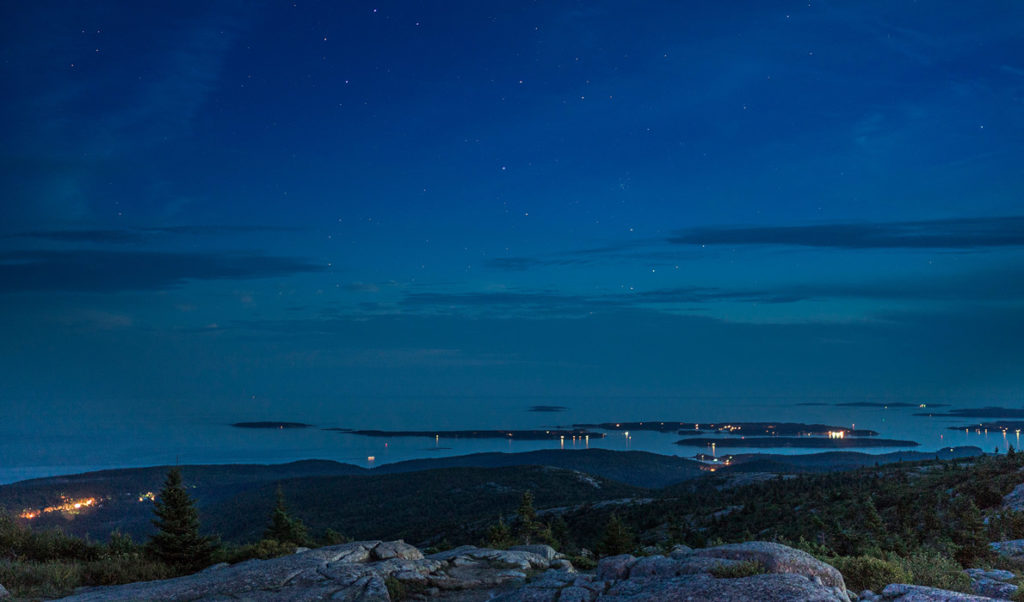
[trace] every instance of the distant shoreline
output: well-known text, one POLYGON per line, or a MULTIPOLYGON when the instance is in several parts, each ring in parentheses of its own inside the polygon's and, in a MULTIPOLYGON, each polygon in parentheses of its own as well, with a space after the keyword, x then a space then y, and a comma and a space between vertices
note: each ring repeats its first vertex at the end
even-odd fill
POLYGON ((313 426, 309 424, 294 422, 275 422, 264 421, 260 422, 243 422, 233 423, 231 426, 238 428, 261 429, 296 429, 309 428, 313 426))
POLYGON ((853 438, 797 437, 785 437, 715 438, 698 437, 678 440, 675 445, 697 447, 707 447, 713 444, 717 447, 762 448, 809 448, 832 449, 894 447, 918 447, 919 443, 909 440, 853 438))
POLYGON ((354 430, 346 433, 372 437, 422 437, 445 438, 498 439, 545 440, 557 440, 567 438, 593 438, 598 439, 606 437, 604 433, 582 430, 542 429, 535 429, 531 430, 451 430, 417 431, 354 430))

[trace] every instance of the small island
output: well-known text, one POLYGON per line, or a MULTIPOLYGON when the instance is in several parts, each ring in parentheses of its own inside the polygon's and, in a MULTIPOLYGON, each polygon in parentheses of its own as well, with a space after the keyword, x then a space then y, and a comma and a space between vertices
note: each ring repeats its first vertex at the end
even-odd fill
POLYGON ((526 411, 537 413, 555 413, 564 412, 568 410, 567 406, 551 405, 533 405, 526 411))
POLYGON ((282 422, 260 421, 258 422, 245 422, 233 423, 231 426, 238 428, 261 429, 297 429, 308 428, 314 425, 295 422, 282 422))
POLYGON ((957 431, 964 430, 987 431, 985 430, 1006 431, 1017 431, 1024 430, 1024 421, 1011 421, 999 420, 1001 421, 979 423, 970 425, 954 426, 947 427, 947 429, 957 431))
POLYGON ((578 438, 601 438, 606 437, 604 433, 576 429, 572 430, 562 430, 553 429, 549 430, 448 430, 414 431, 355 430, 348 433, 353 434, 374 437, 417 437, 450 438, 496 439, 547 440, 552 440, 578 438))
POLYGON ((976 418, 1024 418, 1024 409, 1016 408, 1007 408, 992 406, 979 408, 953 409, 943 413, 916 413, 915 416, 943 417, 976 418))
POLYGON ((717 447, 766 448, 821 448, 825 449, 844 448, 885 447, 915 447, 919 445, 916 441, 887 439, 859 438, 795 437, 761 437, 739 438, 718 438, 695 437, 678 440, 676 445, 698 447, 707 447, 713 444, 717 447))
POLYGON ((948 407, 950 404, 938 403, 932 403, 892 402, 878 402, 860 401, 858 402, 838 402, 834 403, 822 402, 803 402, 794 404, 798 406, 813 406, 820 407, 825 406, 840 407, 879 408, 883 409, 894 408, 907 408, 948 407))
POLYGON ((705 423, 662 421, 645 421, 592 424, 574 424, 573 428, 594 428, 617 431, 652 431, 666 433, 688 434, 705 432, 739 436, 754 435, 789 436, 814 436, 873 437, 879 435, 876 431, 865 429, 852 429, 832 425, 777 422, 723 422, 705 423))

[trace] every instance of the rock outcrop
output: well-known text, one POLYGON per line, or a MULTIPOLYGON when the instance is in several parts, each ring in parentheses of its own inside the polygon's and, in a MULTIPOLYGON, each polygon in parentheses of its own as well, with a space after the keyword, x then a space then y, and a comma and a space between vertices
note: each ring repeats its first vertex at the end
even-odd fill
POLYGON ((1002 506, 1004 510, 1020 512, 1020 511, 1024 511, 1024 483, 1018 485, 1008 494, 1004 496, 1002 506))
MULTIPOLYGON (((303 551, 276 559, 247 561, 234 565, 218 564, 191 576, 160 581, 82 589, 64 600, 79 602, 112 602, 122 600, 254 601, 345 600, 352 602, 388 602, 396 597, 409 600, 524 602, 565 602, 690 600, 850 602, 842 575, 835 568, 803 552, 776 543, 751 542, 698 549, 677 546, 667 555, 634 556, 622 555, 602 559, 593 573, 579 573, 567 559, 549 546, 537 545, 501 550, 464 546, 425 557, 420 550, 402 541, 364 541, 303 551)), ((863 592, 860 599, 910 602, 991 600, 991 598, 910 585, 893 584, 878 594, 863 592)), ((968 573, 976 583, 1005 582, 1013 573, 972 569, 968 573)))
POLYGON ((126 600, 311 600, 390 601, 395 594, 410 599, 431 599, 465 602, 490 599, 507 602, 591 602, 597 600, 763 600, 849 601, 841 575, 834 568, 802 552, 778 544, 755 542, 693 550, 678 545, 668 556, 655 555, 640 558, 625 555, 602 559, 594 573, 579 574, 568 560, 548 546, 518 546, 507 551, 465 546, 427 556, 404 542, 365 541, 309 550, 277 559, 248 561, 231 566, 216 565, 194 575, 161 581, 85 589, 64 600, 87 602, 126 600))
POLYGON ((995 599, 990 597, 968 594, 928 587, 903 584, 889 584, 882 592, 880 596, 873 599, 896 602, 991 602, 995 599))
POLYGON ((989 543, 991 549, 1000 555, 1013 558, 1014 557, 1024 558, 1024 539, 1019 539, 1015 540, 1007 540, 989 543))
POLYGON ((971 578, 972 590, 975 594, 1000 599, 1012 599, 1019 587, 1009 582, 1017 577, 1013 572, 1002 570, 966 569, 965 573, 971 578))

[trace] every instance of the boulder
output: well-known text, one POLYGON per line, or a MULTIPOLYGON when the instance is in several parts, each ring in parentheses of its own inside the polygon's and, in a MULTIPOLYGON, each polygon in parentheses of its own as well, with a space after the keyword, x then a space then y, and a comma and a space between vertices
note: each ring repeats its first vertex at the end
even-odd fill
POLYGON ((1003 497, 1003 501, 1002 506, 1004 510, 1019 512, 1024 511, 1024 483, 1023 483, 1016 486, 1010 493, 1003 497))
POLYGON ((776 543, 755 541, 736 544, 730 544, 704 549, 694 550, 690 555, 746 561, 757 561, 770 573, 796 573, 811 577, 818 576, 826 586, 840 588, 845 592, 845 584, 841 573, 832 566, 818 560, 805 552, 776 543))
POLYGON ((971 588, 972 592, 979 595, 1002 599, 1009 599, 1014 597, 1018 589, 1017 585, 1007 582, 1015 578, 1015 573, 1004 570, 988 570, 972 568, 964 571, 971 578, 971 588))
POLYGON ((551 569, 556 569, 561 571, 574 572, 576 571, 570 560, 564 558, 560 558, 552 561, 550 565, 551 569))
POLYGON ((1008 540, 990 543, 990 548, 997 553, 1003 556, 1012 557, 1024 556, 1024 539, 1019 539, 1017 540, 1008 540))
POLYGON ((722 600, 738 601, 781 602, 803 601, 808 602, 849 602, 845 591, 821 586, 808 577, 792 573, 778 573, 757 575, 734 579, 718 579, 706 574, 698 574, 668 579, 630 579, 613 585, 600 599, 607 600, 658 602, 669 600, 717 601, 722 600))
POLYGON ((972 568, 964 571, 967 575, 973 579, 978 579, 983 578, 992 579, 1000 581, 1009 581, 1015 578, 1016 576, 1012 571, 993 569, 988 570, 984 569, 972 568))
POLYGON ((597 578, 601 580, 618 580, 627 578, 629 575, 629 569, 638 561, 633 555, 624 554, 601 559, 598 564, 596 571, 597 578))
POLYGON ((440 560, 444 561, 448 561, 458 556, 463 556, 475 550, 481 549, 475 546, 469 545, 464 545, 448 550, 428 555, 427 558, 440 560))
POLYGON ((382 542, 375 546, 371 551, 371 556, 377 560, 386 560, 394 558, 409 560, 419 560, 424 558, 423 554, 415 547, 406 543, 402 540, 387 542, 382 542))
POLYGON ((904 584, 890 584, 884 588, 881 594, 881 600, 897 602, 983 602, 993 602, 991 597, 975 595, 929 587, 904 584))
POLYGON ((972 580, 972 592, 979 595, 997 599, 1013 599, 1018 590, 1018 586, 1013 584, 997 580, 983 578, 976 580, 972 580))
POLYGON ((541 544, 536 544, 532 545, 523 545, 513 546, 508 549, 511 551, 520 551, 533 553, 543 557, 548 560, 553 560, 558 556, 558 552, 550 546, 541 544))

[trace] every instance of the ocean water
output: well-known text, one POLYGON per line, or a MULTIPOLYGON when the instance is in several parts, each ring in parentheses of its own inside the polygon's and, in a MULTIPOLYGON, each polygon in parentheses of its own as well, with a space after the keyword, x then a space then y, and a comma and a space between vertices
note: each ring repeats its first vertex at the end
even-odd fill
MULTIPOLYGON (((552 398, 390 398, 284 407, 212 408, 197 412, 163 404, 140 404, 130 412, 103 410, 101 402, 49 411, 29 408, 13 414, 0 425, 0 484, 26 479, 114 468, 175 464, 278 463, 306 459, 325 459, 371 467, 391 462, 483 452, 519 452, 543 449, 583 449, 638 450, 687 457, 709 450, 675 445, 680 435, 647 432, 609 433, 607 438, 573 442, 403 437, 375 438, 324 430, 333 427, 360 429, 528 429, 614 421, 669 421, 706 422, 775 421, 816 423, 877 430, 880 438, 916 440, 916 451, 934 451, 945 446, 976 445, 987 451, 1021 446, 1018 433, 948 431, 948 426, 977 423, 979 419, 915 416, 920 411, 941 412, 945 409, 840 407, 830 403, 811 406, 784 399, 749 400, 609 397, 580 399, 552 398), (260 420, 289 421, 311 423, 315 428, 275 430, 234 428, 232 422, 260 420), (528 411, 532 405, 565 405, 566 411, 554 413, 528 411)), ((809 453, 821 450, 728 448, 721 453, 809 453)), ((866 448, 864 453, 888 453, 899 448, 866 448)))

